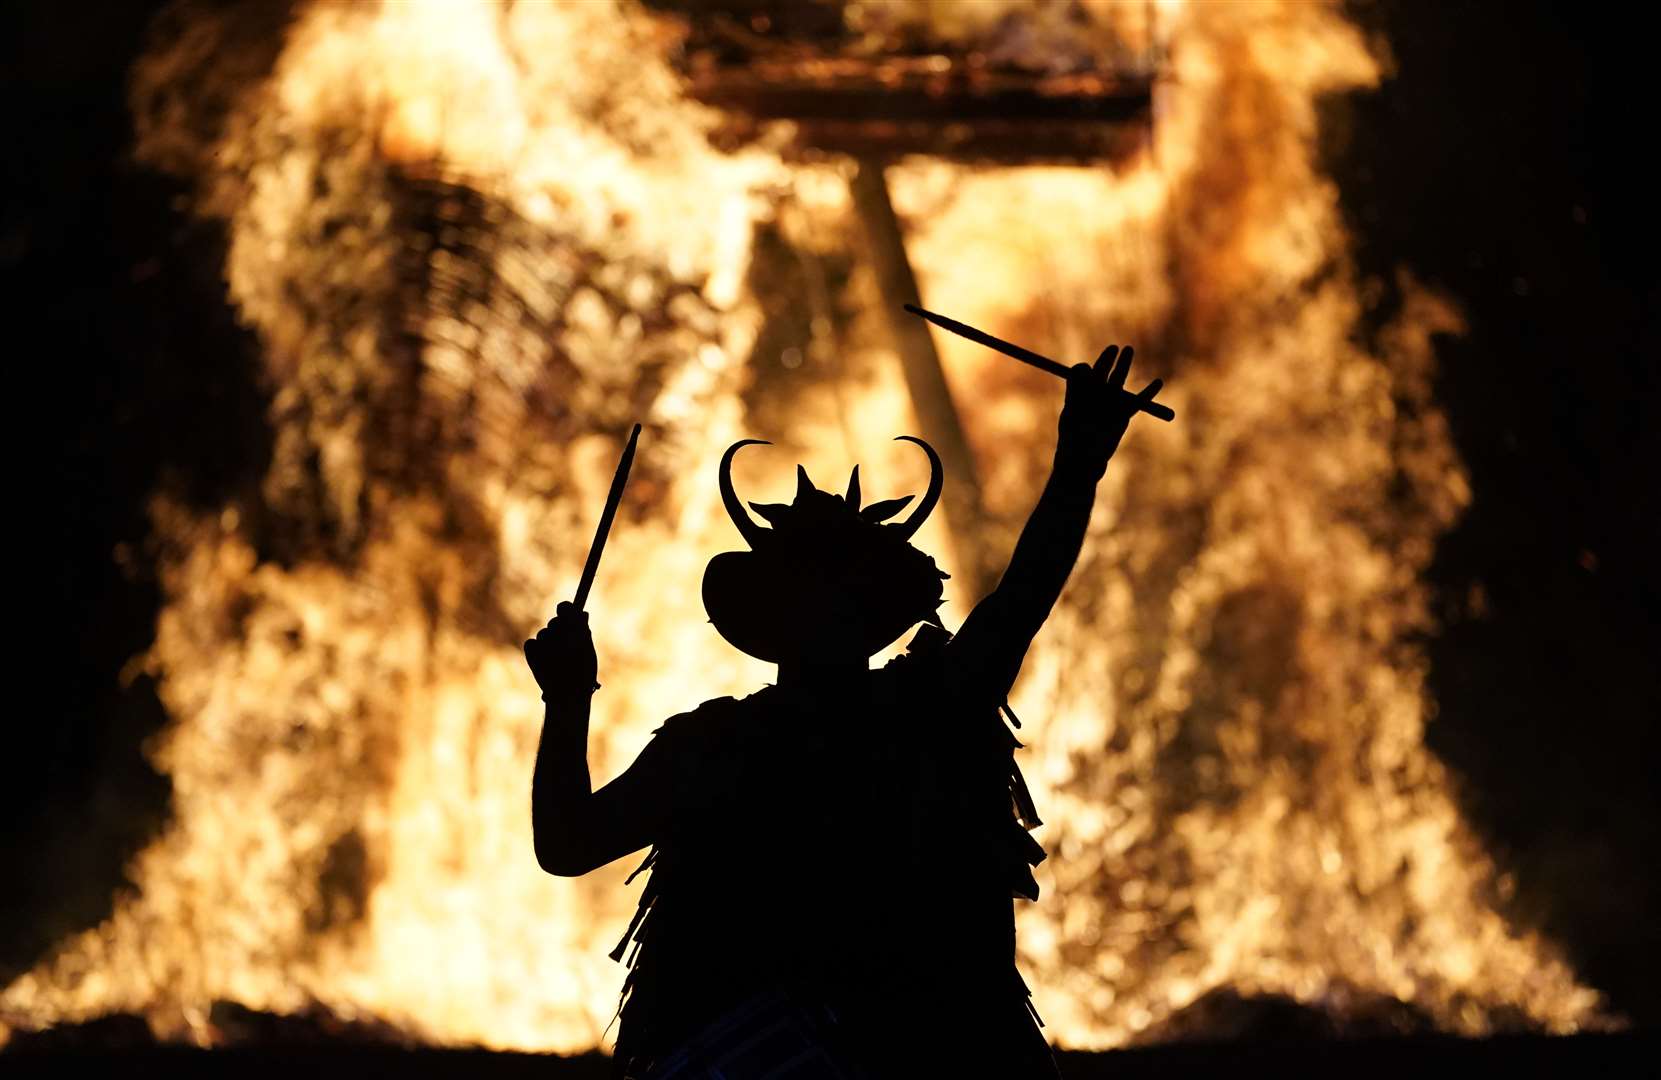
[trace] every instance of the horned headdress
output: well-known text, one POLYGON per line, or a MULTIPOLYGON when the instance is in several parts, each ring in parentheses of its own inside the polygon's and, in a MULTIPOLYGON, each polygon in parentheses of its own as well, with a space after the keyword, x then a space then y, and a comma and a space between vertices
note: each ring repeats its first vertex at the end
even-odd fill
POLYGON ((728 448, 720 462, 719 481, 723 503, 750 550, 719 554, 710 561, 703 580, 703 601, 713 624, 728 642, 750 655, 773 663, 824 643, 830 634, 838 648, 861 649, 865 657, 877 652, 920 621, 937 622, 944 575, 931 558, 908 543, 938 503, 943 486, 943 468, 937 453, 921 438, 899 436, 922 447, 931 462, 931 479, 920 504, 901 522, 888 521, 911 503, 911 495, 862 506, 858 465, 843 496, 819 490, 799 465, 795 496, 790 504, 749 504, 767 525, 752 518, 734 489, 730 467, 738 450, 749 445, 767 445, 764 440, 742 439, 728 448), (828 626, 825 621, 830 608, 852 616, 852 624, 828 626))

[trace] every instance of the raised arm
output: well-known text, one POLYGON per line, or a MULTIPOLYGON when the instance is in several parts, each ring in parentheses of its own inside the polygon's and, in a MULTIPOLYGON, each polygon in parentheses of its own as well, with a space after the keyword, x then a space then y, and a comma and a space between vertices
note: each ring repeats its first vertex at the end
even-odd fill
MULTIPOLYGON (((1077 364, 1069 372, 1053 467, 1037 503, 1022 532, 999 585, 977 605, 947 649, 948 663, 957 683, 981 698, 1002 702, 1013 685, 1028 648, 1056 602, 1079 555, 1095 499, 1096 486, 1136 410, 1133 397, 1124 390, 1134 349, 1108 346, 1093 365, 1077 364)), ((1151 400, 1162 384, 1157 378, 1134 397, 1151 400)))
POLYGON ((590 702, 596 683, 597 662, 585 613, 562 602, 553 620, 525 645, 526 658, 542 690, 546 708, 533 779, 532 802, 533 839, 537 861, 546 872, 561 876, 579 876, 654 842, 668 805, 669 782, 661 748, 655 739, 623 774, 597 792, 592 791, 587 755, 590 702))

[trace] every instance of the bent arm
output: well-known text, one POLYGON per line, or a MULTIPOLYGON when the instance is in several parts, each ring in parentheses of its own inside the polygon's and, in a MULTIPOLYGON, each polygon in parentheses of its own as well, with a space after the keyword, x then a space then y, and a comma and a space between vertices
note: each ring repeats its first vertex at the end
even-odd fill
POLYGON ((532 822, 535 857, 544 871, 561 876, 579 876, 651 843, 660 833, 669 796, 663 753, 654 740, 625 773, 596 793, 592 790, 587 755, 591 695, 597 688, 597 663, 585 612, 563 602, 548 625, 525 643, 525 657, 543 692, 546 709, 532 784, 532 822))
POLYGON ((569 877, 580 876, 651 844, 658 834, 669 793, 664 759, 655 739, 624 773, 597 792, 592 791, 587 755, 590 695, 585 691, 549 697, 536 763, 532 793, 533 838, 537 862, 547 873, 569 877))

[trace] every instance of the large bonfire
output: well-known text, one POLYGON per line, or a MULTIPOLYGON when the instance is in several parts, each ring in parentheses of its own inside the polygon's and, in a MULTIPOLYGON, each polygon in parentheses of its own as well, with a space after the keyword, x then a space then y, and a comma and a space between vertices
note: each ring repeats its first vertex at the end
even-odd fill
MULTIPOLYGON (((745 490, 785 492, 795 460, 828 477, 859 461, 917 484, 919 464, 890 438, 914 425, 852 220, 846 165, 784 156, 767 138, 728 152, 710 146, 711 113, 683 96, 664 19, 632 5, 413 3, 303 6, 277 35, 255 5, 174 9, 132 76, 140 160, 194 181, 194 212, 225 221, 229 301, 262 342, 275 452, 254 497, 206 516, 155 500, 166 600, 148 658, 172 722, 151 753, 173 781, 172 823, 131 868, 138 887, 111 915, 0 992, 3 1023, 25 1029, 121 1011, 143 1013, 161 1036, 212 1043, 212 1003, 374 1018, 436 1043, 570 1050, 602 1045, 622 974, 606 956, 634 903, 618 866, 573 882, 543 876, 531 855, 527 790, 542 713, 518 646, 571 590, 623 431, 643 420, 642 454, 591 607, 603 669, 592 760, 601 781, 623 768, 660 720, 709 696, 754 691, 767 675, 708 627, 695 588, 705 559, 732 544, 713 480, 719 451, 739 436, 773 437, 786 450, 739 464, 745 490)), ((1166 62, 1152 149, 1123 167, 983 168, 919 159, 888 170, 926 302, 1069 361, 1130 341, 1180 416, 1176 425, 1138 424, 1109 475, 1082 563, 1015 694, 1047 848, 1042 901, 1021 911, 1023 962, 1056 1042, 1089 1048, 1127 1043, 1219 986, 1336 1008, 1357 995, 1398 999, 1452 1032, 1480 1033, 1507 1021, 1569 1031, 1593 1018, 1598 1002, 1544 943, 1497 913, 1503 882, 1459 819, 1444 771, 1424 748, 1423 567, 1468 494, 1429 385, 1434 334, 1458 331, 1457 311, 1405 279, 1402 313, 1371 340, 1334 186, 1315 157, 1317 99, 1375 85, 1380 63, 1332 6, 1269 2, 1157 6, 1166 62)), ((995 526, 979 543, 1004 544, 1037 493, 1060 399, 1057 383, 958 340, 939 341, 995 526)), ((968 542, 934 520, 919 539, 946 562, 968 542)), ((994 6, 1011 34, 1042 20, 1042 5, 994 6)), ((953 5, 887 5, 889 19, 944 17, 953 5)), ((1118 7, 1091 4, 1095 24, 1112 30, 1118 7)), ((974 598, 956 595, 944 610, 953 625, 974 598)))

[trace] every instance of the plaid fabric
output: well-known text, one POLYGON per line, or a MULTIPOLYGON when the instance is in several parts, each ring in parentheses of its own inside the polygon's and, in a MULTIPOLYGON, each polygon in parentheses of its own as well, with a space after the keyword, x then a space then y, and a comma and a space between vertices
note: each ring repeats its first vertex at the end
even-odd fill
POLYGON ((834 1015, 823 1006, 804 1006, 775 993, 754 996, 704 1028, 681 1047, 642 1071, 629 1070, 625 1080, 864 1080, 866 1074, 848 1062, 837 1048, 837 1027, 834 1015))

